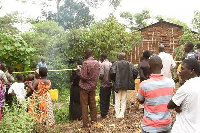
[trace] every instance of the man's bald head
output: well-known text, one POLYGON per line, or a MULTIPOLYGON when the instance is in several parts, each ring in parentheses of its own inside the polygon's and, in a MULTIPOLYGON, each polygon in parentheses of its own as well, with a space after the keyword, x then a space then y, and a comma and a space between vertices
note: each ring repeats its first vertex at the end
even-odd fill
POLYGON ((156 55, 157 56, 152 56, 149 60, 149 62, 150 72, 154 74, 160 74, 161 72, 162 67, 163 67, 161 58, 160 57, 156 55))
POLYGON ((121 60, 125 59, 126 54, 122 52, 122 54, 121 52, 118 56, 118 59, 121 60))
POLYGON ((164 45, 162 44, 160 44, 158 48, 159 48, 159 52, 164 52, 164 45))

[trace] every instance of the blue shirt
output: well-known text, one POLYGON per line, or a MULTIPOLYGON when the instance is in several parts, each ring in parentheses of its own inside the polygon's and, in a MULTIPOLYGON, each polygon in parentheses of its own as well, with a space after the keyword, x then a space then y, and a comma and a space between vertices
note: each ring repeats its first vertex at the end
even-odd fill
POLYGON ((47 69, 47 66, 45 62, 44 63, 40 62, 39 61, 37 68, 38 69, 41 67, 46 67, 47 69))

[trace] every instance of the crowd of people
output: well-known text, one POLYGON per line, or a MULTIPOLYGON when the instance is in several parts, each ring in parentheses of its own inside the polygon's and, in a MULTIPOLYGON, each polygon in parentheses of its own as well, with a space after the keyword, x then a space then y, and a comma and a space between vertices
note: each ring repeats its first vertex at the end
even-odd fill
POLYGON ((91 49, 87 49, 84 54, 85 60, 77 65, 77 71, 74 72, 70 80, 73 82, 71 90, 71 101, 70 110, 71 120, 82 120, 84 129, 88 127, 92 124, 97 121, 97 114, 95 96, 95 92, 97 85, 98 79, 100 79, 100 107, 101 119, 106 119, 109 111, 111 91, 114 90, 115 112, 115 119, 123 119, 125 115, 127 90, 134 90, 135 87, 134 82, 136 78, 140 78, 140 83, 137 98, 138 102, 144 106, 143 110, 144 114, 141 125, 142 129, 142 133, 166 133, 170 132, 175 133, 196 133, 200 132, 200 122, 199 118, 200 114, 199 106, 200 94, 200 89, 198 89, 198 85, 200 68, 199 62, 200 58, 199 50, 200 44, 197 44, 197 48, 195 51, 193 43, 189 42, 185 44, 184 50, 186 54, 182 59, 181 68, 178 72, 181 78, 178 90, 176 91, 176 86, 174 81, 172 72, 177 66, 176 62, 174 61, 173 56, 165 52, 165 45, 162 44, 158 46, 159 54, 157 55, 153 52, 149 50, 144 51, 137 68, 130 62, 126 61, 125 53, 118 53, 118 61, 111 63, 108 59, 106 53, 101 54, 101 58, 99 62, 93 58, 91 49), (176 116, 176 121, 172 127, 172 121, 170 109, 175 109, 177 113, 176 116), (89 105, 91 121, 89 121, 88 114, 88 107, 89 105))
MULTIPOLYGON (((126 105, 127 90, 135 90, 135 79, 140 78, 139 90, 137 90, 137 101, 144 106, 143 112, 144 112, 141 125, 142 129, 142 133, 166 133, 170 132, 175 133, 200 133, 200 108, 200 90, 198 86, 200 70, 200 44, 197 44, 197 49, 195 50, 192 42, 187 42, 184 49, 186 54, 182 59, 181 66, 178 71, 180 78, 178 90, 175 93, 175 83, 173 79, 172 72, 177 66, 171 54, 165 52, 165 44, 160 44, 158 48, 159 54, 157 55, 153 52, 149 50, 144 51, 137 68, 130 62, 126 60, 126 54, 122 52, 118 54, 118 61, 112 62, 109 61, 106 53, 101 54, 100 62, 94 59, 92 50, 87 48, 84 52, 84 60, 78 60, 77 65, 77 70, 73 70, 70 79, 72 83, 70 94, 70 120, 82 120, 83 124, 82 128, 87 128, 97 121, 97 110, 95 97, 98 82, 100 79, 100 111, 101 119, 106 119, 109 111, 111 93, 113 89, 113 93, 114 97, 115 119, 123 119, 125 115, 126 105), (175 122, 172 127, 171 109, 175 109, 177 113, 175 122)), ((48 91, 50 89, 51 83, 47 78, 47 66, 44 58, 42 58, 35 73, 35 75, 29 74, 25 82, 22 74, 16 74, 17 82, 14 83, 14 79, 12 76, 13 69, 11 66, 6 73, 4 73, 5 67, 6 69, 5 63, 1 63, 0 68, 1 89, 0 90, 0 100, 1 114, 3 114, 3 103, 4 91, 5 89, 6 101, 10 107, 12 104, 12 96, 16 96, 18 104, 22 104, 24 99, 29 99, 29 103, 28 112, 36 122, 41 123, 45 122, 48 126, 53 126, 55 123, 50 95, 48 91)))
POLYGON ((18 73, 17 72, 16 77, 17 82, 13 76, 13 67, 9 67, 7 71, 4 73, 6 69, 6 64, 4 63, 0 63, 0 79, 1 84, 0 91, 0 122, 2 119, 2 117, 4 113, 4 96, 5 98, 5 102, 8 106, 12 106, 13 104, 17 104, 21 106, 25 106, 28 101, 28 104, 27 111, 34 120, 38 123, 44 123, 49 126, 51 127, 55 125, 54 115, 53 112, 53 108, 50 95, 48 91, 49 90, 51 85, 51 81, 47 79, 47 66, 41 65, 41 64, 45 62, 44 58, 42 58, 40 63, 38 63, 38 68, 35 72, 35 75, 31 74, 27 74, 27 78, 24 82, 24 76, 22 73, 18 73), (12 100, 16 97, 16 101, 12 100))

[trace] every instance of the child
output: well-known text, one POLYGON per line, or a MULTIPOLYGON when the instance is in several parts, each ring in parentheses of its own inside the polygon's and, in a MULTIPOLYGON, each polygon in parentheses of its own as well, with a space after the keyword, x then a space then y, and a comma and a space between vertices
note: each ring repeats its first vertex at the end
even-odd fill
POLYGON ((26 88, 29 87, 29 84, 32 84, 34 79, 34 75, 32 74, 28 74, 27 79, 24 83, 24 84, 26 88))
POLYGON ((8 92, 8 94, 12 94, 16 96, 17 99, 20 103, 20 101, 25 99, 26 94, 26 90, 24 89, 24 85, 23 80, 24 82, 24 78, 23 74, 19 73, 16 75, 17 81, 18 82, 13 83, 9 89, 8 92))

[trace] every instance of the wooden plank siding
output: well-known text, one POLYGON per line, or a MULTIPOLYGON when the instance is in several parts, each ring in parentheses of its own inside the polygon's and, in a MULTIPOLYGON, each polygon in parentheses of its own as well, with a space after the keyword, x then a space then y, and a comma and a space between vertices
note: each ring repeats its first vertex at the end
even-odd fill
POLYGON ((142 55, 144 50, 154 50, 156 55, 157 53, 158 55, 158 47, 161 43, 165 45, 165 50, 166 52, 171 54, 171 55, 175 56, 175 48, 179 46, 180 46, 180 37, 183 33, 182 29, 183 27, 178 25, 161 20, 160 21, 156 23, 146 27, 140 29, 143 40, 141 44, 134 47, 132 51, 129 54, 128 52, 127 60, 135 64, 137 64, 140 62, 140 58, 142 55))

